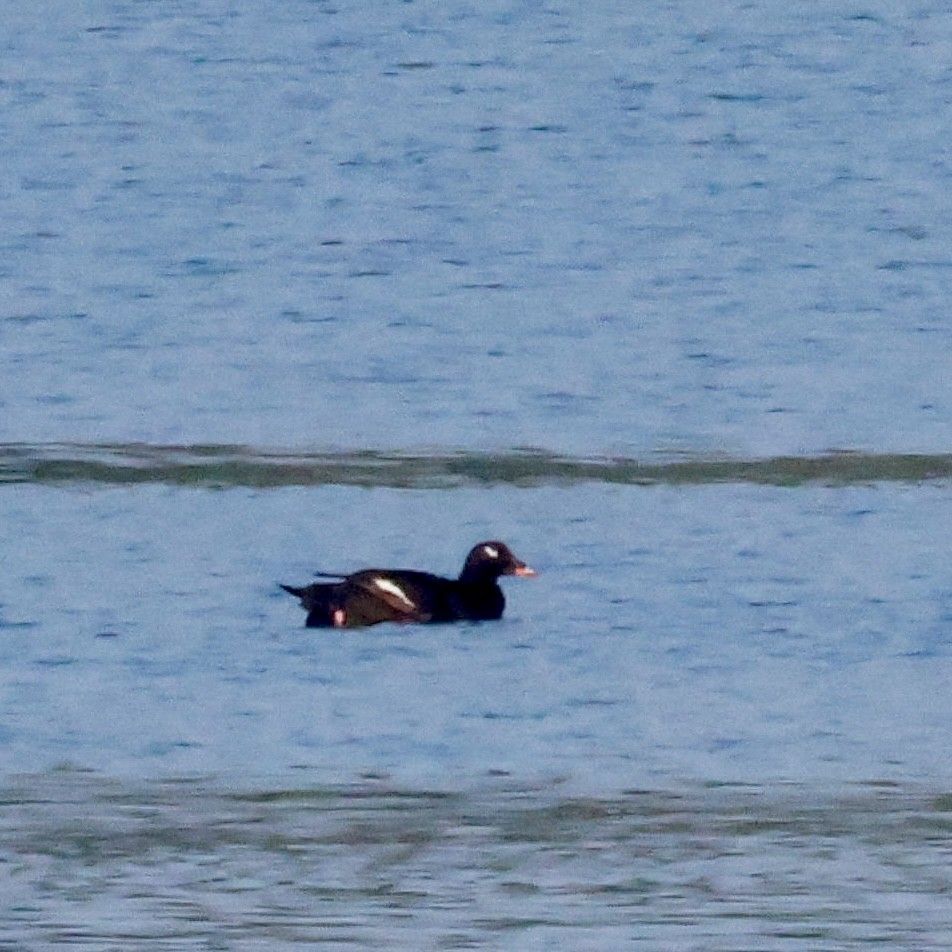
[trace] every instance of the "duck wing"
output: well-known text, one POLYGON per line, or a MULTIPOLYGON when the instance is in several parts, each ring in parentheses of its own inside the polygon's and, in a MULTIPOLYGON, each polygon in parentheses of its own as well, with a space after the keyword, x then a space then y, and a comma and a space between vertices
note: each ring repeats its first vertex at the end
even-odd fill
POLYGON ((345 608, 348 614, 348 624, 373 624, 383 621, 402 623, 425 623, 438 620, 442 613, 440 607, 446 600, 445 589, 451 585, 450 581, 429 573, 411 570, 382 570, 370 569, 356 573, 347 579, 345 585, 347 593, 345 608))

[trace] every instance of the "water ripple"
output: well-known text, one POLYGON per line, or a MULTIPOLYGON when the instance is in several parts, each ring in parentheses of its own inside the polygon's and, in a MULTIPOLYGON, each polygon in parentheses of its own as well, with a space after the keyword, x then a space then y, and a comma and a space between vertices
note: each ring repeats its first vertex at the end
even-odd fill
POLYGON ((490 452, 443 449, 415 452, 376 449, 292 452, 228 444, 162 445, 131 443, 8 443, 0 445, 0 483, 68 484, 94 483, 112 485, 155 483, 173 485, 265 488, 328 485, 437 489, 490 484, 538 486, 549 484, 609 483, 625 485, 743 483, 789 486, 811 483, 842 485, 948 479, 952 474, 952 454, 898 454, 837 451, 815 456, 782 456, 756 459, 692 456, 643 460, 626 457, 572 457, 543 450, 519 448, 490 452))

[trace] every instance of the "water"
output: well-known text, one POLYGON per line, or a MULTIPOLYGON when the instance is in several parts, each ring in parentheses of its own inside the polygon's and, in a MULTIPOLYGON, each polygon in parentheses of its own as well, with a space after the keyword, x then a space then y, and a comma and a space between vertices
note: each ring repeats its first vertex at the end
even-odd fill
POLYGON ((949 15, 936 4, 805 10, 787 5, 379 3, 373 12, 302 0, 263 13, 222 2, 21 6, 6 12, 0 48, 0 360, 0 947, 241 949, 260 947, 773 949, 949 948, 948 855, 952 654, 949 647, 950 401, 949 15), (536 581, 508 580, 506 617, 493 625, 313 633, 277 583, 377 563, 454 573, 475 540, 500 537, 541 573, 536 581))
POLYGON ((32 938, 82 948, 293 948, 316 943, 334 948, 583 948, 677 948, 840 949, 884 942, 890 948, 940 948, 948 938, 948 800, 872 787, 804 798, 802 791, 708 790, 701 795, 634 792, 609 800, 551 800, 545 791, 483 790, 478 797, 389 791, 371 783, 355 790, 233 794, 201 785, 160 784, 133 791, 80 776, 56 775, 9 790, 4 812, 15 817, 18 832, 8 839, 14 909, 6 916, 11 947, 21 948, 32 938))
POLYGON ((335 3, 300 1, 254 12, 223 3, 102 3, 93 8, 36 3, 9 11, 3 41, 3 371, 1 440, 129 441, 359 449, 433 446, 496 449, 527 445, 564 453, 642 455, 664 450, 767 456, 841 448, 921 452, 950 446, 947 299, 952 272, 946 52, 952 27, 939 4, 800 10, 781 5, 669 3, 580 5, 379 3, 373 21, 335 3))
POLYGON ((464 787, 493 770, 539 779, 572 777, 585 794, 686 781, 747 782, 937 780, 949 758, 950 603, 941 567, 952 524, 952 507, 944 492, 899 486, 786 488, 734 485, 642 488, 592 484, 563 487, 421 490, 340 487, 213 491, 159 486, 110 491, 23 485, 4 489, 4 545, 11 583, 3 596, 4 668, 10 700, 1 766, 8 773, 68 766, 136 777, 214 771, 280 776, 300 767, 324 785, 383 770, 401 784, 464 787), (501 520, 522 555, 541 572, 539 580, 507 582, 508 611, 500 625, 374 629, 338 635, 303 630, 303 612, 275 583, 305 581, 314 569, 349 570, 358 564, 352 552, 388 552, 395 564, 456 570, 470 540, 485 537, 501 520), (453 537, 435 516, 441 507, 454 511, 453 537))
POLYGON ((947 634, 950 605, 942 567, 952 511, 943 483, 777 486, 725 483, 651 487, 595 483, 426 489, 345 486, 209 489, 151 484, 122 488, 21 482, 3 488, 3 548, 11 571, 0 612, 3 625, 2 882, 8 904, 0 932, 12 946, 67 940, 82 948, 129 948, 161 940, 173 947, 288 947, 312 941, 403 948, 606 946, 745 949, 856 948, 875 939, 896 948, 941 948, 949 941, 948 778, 952 661, 947 634), (397 562, 451 571, 466 546, 500 520, 541 577, 508 583, 509 609, 499 625, 308 632, 299 609, 273 582, 299 579, 344 551, 388 551, 397 562), (446 537, 444 511, 453 510, 455 537, 446 537))

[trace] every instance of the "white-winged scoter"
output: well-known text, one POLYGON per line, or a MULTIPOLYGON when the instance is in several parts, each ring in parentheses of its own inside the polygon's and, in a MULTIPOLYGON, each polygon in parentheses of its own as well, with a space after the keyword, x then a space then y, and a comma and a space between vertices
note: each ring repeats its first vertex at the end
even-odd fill
POLYGON ((281 588, 300 599, 307 612, 306 627, 363 627, 383 622, 418 623, 494 620, 501 617, 506 601, 497 580, 503 575, 534 577, 537 573, 516 557, 506 545, 498 541, 486 541, 478 544, 470 551, 458 579, 447 579, 424 571, 397 569, 365 569, 349 575, 316 574, 336 581, 296 587, 281 584, 281 588))

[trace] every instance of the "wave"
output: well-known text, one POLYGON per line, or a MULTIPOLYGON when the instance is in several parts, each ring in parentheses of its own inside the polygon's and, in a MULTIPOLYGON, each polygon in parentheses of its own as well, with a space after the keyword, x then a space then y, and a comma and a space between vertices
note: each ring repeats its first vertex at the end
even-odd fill
POLYGON ((881 454, 842 450, 814 456, 782 456, 756 459, 680 455, 648 458, 570 456, 539 449, 517 449, 484 452, 463 450, 393 451, 377 449, 329 451, 284 451, 225 444, 162 445, 135 443, 0 443, 0 483, 129 485, 147 483, 202 487, 242 487, 263 488, 330 485, 408 488, 445 488, 500 484, 528 486, 593 482, 632 485, 742 483, 793 486, 809 483, 840 485, 882 482, 916 482, 952 477, 952 454, 881 454))

